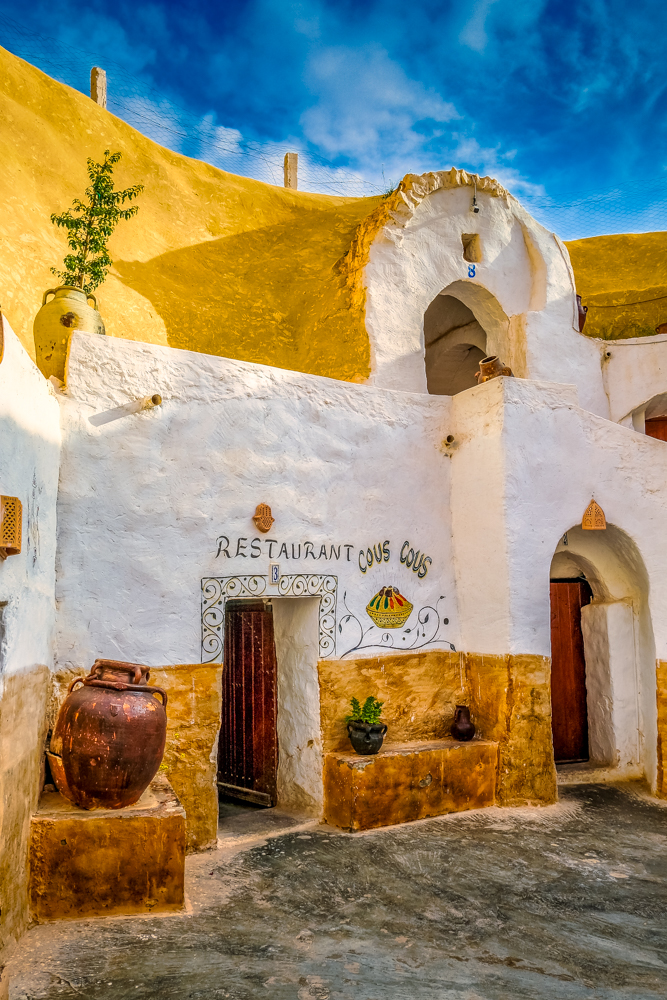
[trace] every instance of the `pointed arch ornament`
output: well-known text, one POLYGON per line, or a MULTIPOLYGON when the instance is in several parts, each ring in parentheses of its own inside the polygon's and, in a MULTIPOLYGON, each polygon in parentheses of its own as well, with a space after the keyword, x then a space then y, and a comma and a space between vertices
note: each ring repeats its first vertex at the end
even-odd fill
POLYGON ((607 525, 604 512, 592 497, 590 504, 589 504, 583 516, 581 525, 583 530, 605 530, 607 525))

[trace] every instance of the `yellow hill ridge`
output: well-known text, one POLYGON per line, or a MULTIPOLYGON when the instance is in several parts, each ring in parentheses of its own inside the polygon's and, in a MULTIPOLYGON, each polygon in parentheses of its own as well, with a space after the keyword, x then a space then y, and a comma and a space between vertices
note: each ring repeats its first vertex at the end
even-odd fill
POLYGON ((576 278, 577 289, 583 301, 589 308, 585 329, 587 336, 614 339, 655 335, 656 327, 667 322, 667 232, 602 236, 574 241, 567 244, 576 278))
POLYGON ((361 272, 345 267, 345 257, 361 220, 373 210, 381 198, 340 198, 288 190, 228 173, 161 147, 78 92, 58 82, 0 48, 0 129, 3 169, 0 174, 0 303, 30 356, 35 357, 32 324, 45 290, 57 283, 49 269, 60 265, 67 248, 64 234, 50 223, 50 214, 68 208, 74 196, 82 196, 87 182, 86 157, 101 158, 106 147, 124 154, 115 174, 119 188, 141 181, 145 186, 136 218, 120 224, 109 245, 115 267, 99 291, 98 299, 108 335, 166 345, 350 380, 364 380, 369 374, 369 346, 364 324, 361 272))

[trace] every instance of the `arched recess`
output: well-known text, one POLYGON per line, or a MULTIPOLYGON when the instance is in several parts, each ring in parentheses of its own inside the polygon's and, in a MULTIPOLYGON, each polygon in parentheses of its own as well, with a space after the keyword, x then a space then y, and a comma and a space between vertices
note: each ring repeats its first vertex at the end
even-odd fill
POLYGON ((655 395, 635 409, 626 417, 622 419, 620 423, 632 427, 637 431, 661 440, 667 440, 667 391, 655 395))
MULTIPOLYGON (((590 762, 616 769, 627 775, 645 774, 653 787, 656 781, 657 751, 656 665, 654 638, 648 602, 649 582, 641 554, 628 534, 612 523, 605 530, 589 531, 577 526, 568 530, 558 543, 552 562, 550 576, 552 582, 586 580, 592 592, 592 600, 581 609, 581 627, 585 665, 585 690, 590 762)), ((557 642, 552 589, 552 653, 557 642)), ((554 669, 552 676, 552 698, 556 698, 557 675, 554 669)))
POLYGON ((501 353, 507 341, 509 320, 495 297, 482 286, 473 282, 455 281, 449 285, 431 302, 424 315, 424 349, 427 389, 430 394, 453 395, 477 384, 474 376, 481 359, 490 354, 501 353))

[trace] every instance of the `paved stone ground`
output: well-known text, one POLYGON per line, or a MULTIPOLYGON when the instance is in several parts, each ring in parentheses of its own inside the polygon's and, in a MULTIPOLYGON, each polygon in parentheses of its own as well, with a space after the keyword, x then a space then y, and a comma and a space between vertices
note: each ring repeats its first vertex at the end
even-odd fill
POLYGON ((11 967, 10 1000, 83 997, 110 1000, 153 998, 256 1000, 574 1000, 651 1000, 667 996, 667 805, 650 800, 637 786, 590 785, 562 788, 560 804, 545 809, 487 810, 352 836, 315 826, 294 826, 280 813, 247 820, 228 810, 218 850, 188 859, 189 912, 184 915, 54 923, 28 932, 11 967))

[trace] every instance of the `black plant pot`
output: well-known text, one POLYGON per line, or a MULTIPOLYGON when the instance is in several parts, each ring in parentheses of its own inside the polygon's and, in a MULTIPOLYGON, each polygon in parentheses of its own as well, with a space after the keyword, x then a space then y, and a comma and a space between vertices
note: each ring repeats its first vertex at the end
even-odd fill
POLYGON ((387 730, 387 724, 370 724, 357 720, 348 722, 347 727, 350 740, 354 749, 358 754, 365 755, 370 755, 377 754, 383 744, 383 740, 387 730))

